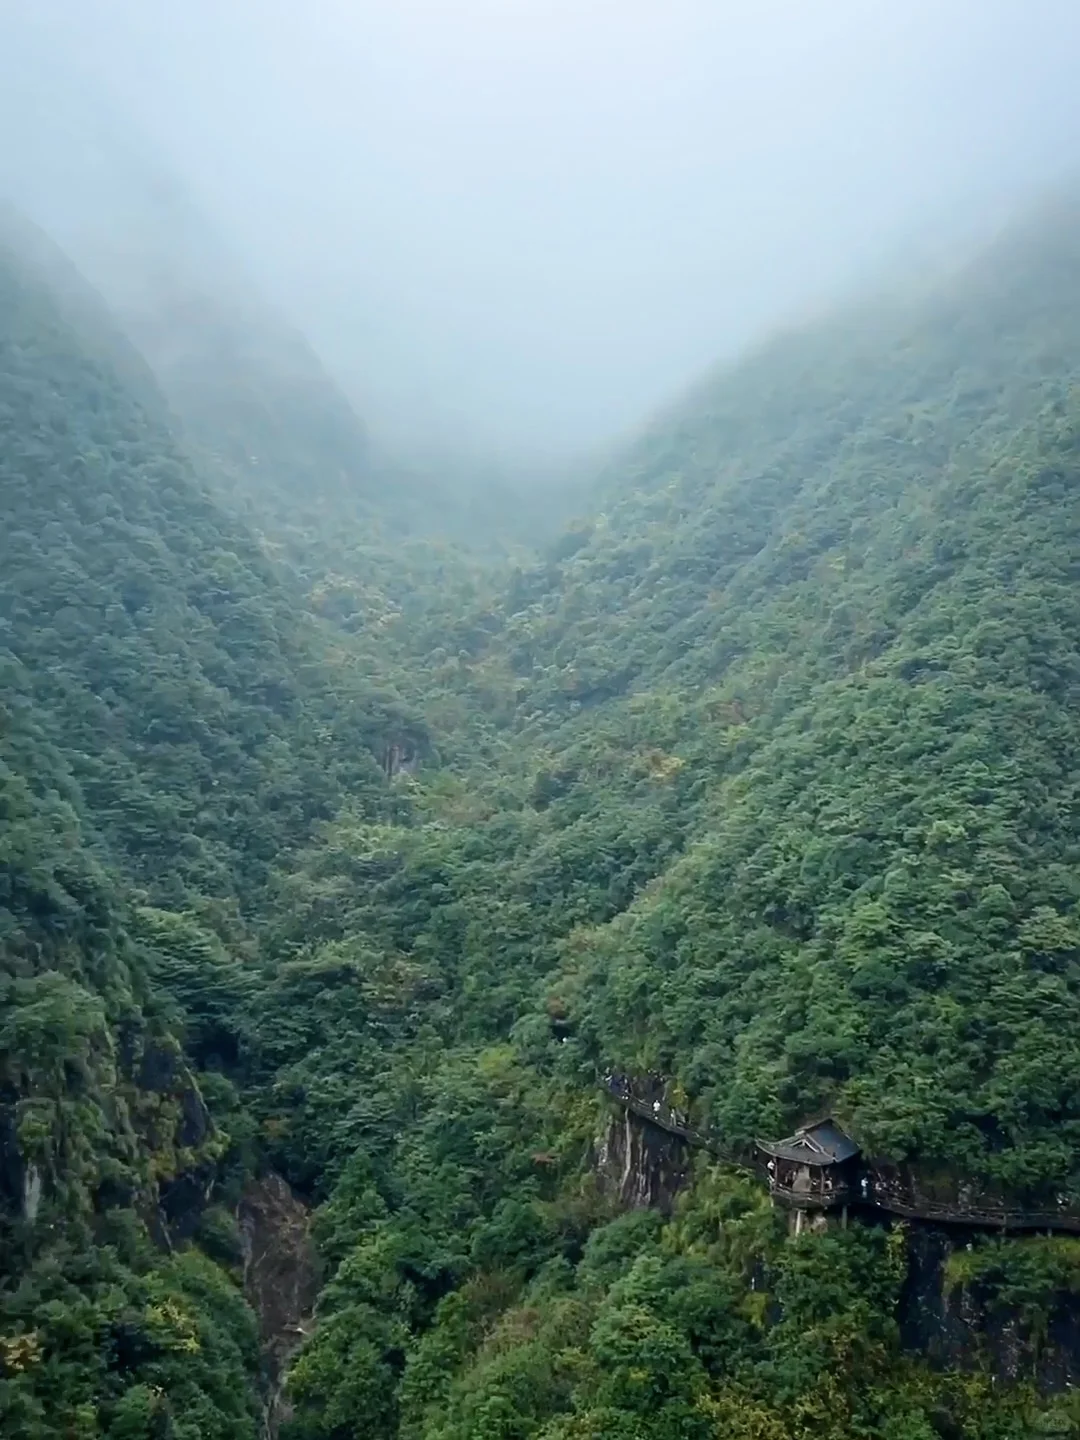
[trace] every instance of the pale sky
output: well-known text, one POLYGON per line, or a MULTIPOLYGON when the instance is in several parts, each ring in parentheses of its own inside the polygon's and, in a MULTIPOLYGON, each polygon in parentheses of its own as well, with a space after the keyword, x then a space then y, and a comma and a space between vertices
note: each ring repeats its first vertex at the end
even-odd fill
MULTIPOLYGON (((926 227, 1042 187, 1080 160, 1080 4, 1066 0, 449 0, 0 0, 0 51, 53 126, 93 93, 108 95, 113 114, 171 167, 255 280, 301 327, 371 421, 408 439, 442 435, 511 453, 570 454, 631 428, 713 361, 863 276, 926 227)), ((3 124, 9 188, 24 191, 37 121, 29 106, 3 124)), ((70 182, 34 202, 51 228, 76 230, 76 205, 93 205, 92 187, 70 182)))

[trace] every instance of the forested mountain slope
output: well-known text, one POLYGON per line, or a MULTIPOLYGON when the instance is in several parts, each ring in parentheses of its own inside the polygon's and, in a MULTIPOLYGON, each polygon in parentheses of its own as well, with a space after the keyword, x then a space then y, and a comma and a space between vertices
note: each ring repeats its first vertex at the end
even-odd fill
MULTIPOLYGON (((360 932, 411 963, 444 999, 438 1026, 460 1057, 507 1034, 564 1122, 547 1171, 513 1191, 526 1208, 466 1222, 484 1256, 493 1224, 507 1248, 473 1275, 446 1241, 465 1216, 429 1194, 418 1211, 461 1290, 420 1327, 387 1427, 412 1435, 621 1435, 930 1433, 894 1350, 902 1256, 855 1239, 818 1251, 804 1273, 739 1187, 699 1188, 656 1250, 652 1232, 619 1230, 619 1258, 601 1283, 582 1259, 574 1281, 550 1278, 555 1253, 577 1265, 576 1224, 548 1191, 573 1195, 583 1122, 576 1095, 606 1066, 660 1072, 732 1145, 781 1132, 812 1111, 833 1107, 871 1151, 1027 1199, 1076 1195, 1077 864, 1078 676, 1080 233, 1074 211, 1060 207, 1005 237, 978 261, 920 294, 862 307, 775 343, 705 386, 605 478, 606 509, 513 579, 504 602, 455 621, 433 653, 422 697, 451 768, 416 776, 411 826, 372 829, 344 818, 294 894, 290 929, 328 963, 360 932), (750 1315, 745 1290, 758 1263, 794 1328, 725 1334, 730 1354, 705 1353, 727 1322, 696 1319, 691 1255, 707 1254, 699 1280, 727 1317, 750 1315), (837 1395, 830 1377, 842 1351, 854 1366, 837 1395), (831 1311, 821 1289, 830 1266, 838 1288, 831 1311), (854 1297, 882 1286, 859 1319, 854 1297), (715 1298, 730 1283, 742 1301, 715 1298)), ((336 1017, 326 1043, 281 1026, 279 1093, 304 1097, 279 1117, 283 1164, 333 1150, 357 1039, 346 996, 323 993, 319 1014, 336 1017)), ((365 1080, 344 1127, 366 1156, 398 1155, 379 1181, 392 1213, 359 1240, 366 1285, 400 1285, 384 1248, 413 1192, 396 1167, 408 1154, 409 1101, 365 1041, 365 1080)), ((296 1372, 311 1435, 336 1434, 347 1343, 375 1343, 354 1285, 327 1290, 327 1324, 296 1372)), ((1075 1260, 1051 1244, 979 1262, 1005 1295, 1027 1284, 1047 1315, 1075 1260)), ((979 1421, 974 1390, 937 1398, 959 1433, 1028 1433, 1002 1410, 979 1421)), ((448 1145, 444 1163, 485 1175, 465 1132, 448 1145)))
POLYGON ((575 935, 562 980, 593 1049, 626 1065, 675 1070, 740 1142, 823 1105, 838 1105, 869 1142, 894 1155, 916 1152, 1023 1183, 1073 1183, 1078 1098, 1072 1084, 1077 955, 1078 563, 1077 375, 1080 370, 1080 251, 1076 211, 1066 206, 1021 229, 918 306, 859 311, 776 344, 707 388, 628 457, 628 486, 610 485, 610 509, 573 555, 523 578, 506 636, 528 708, 578 713, 559 729, 561 806, 575 815, 635 763, 618 745, 655 746, 656 785, 677 788, 696 842, 684 861, 618 923, 575 935))
POLYGON ((958 466, 983 463, 1046 403, 1063 397, 1076 373, 1080 314, 1077 206, 1063 203, 1010 231, 976 260, 949 275, 881 295, 773 340, 733 368, 721 372, 650 429, 600 480, 597 519, 568 534, 550 564, 523 575, 514 598, 517 670, 534 674, 533 695, 592 704, 663 674, 670 684, 703 686, 727 674, 748 647, 738 625, 754 626, 753 648, 798 657, 806 634, 831 665, 849 646, 856 657, 883 641, 832 602, 849 597, 858 567, 876 610, 898 623, 926 576, 900 553, 916 526, 939 526, 953 518, 927 509, 958 466), (832 650, 819 639, 823 618, 831 622, 832 650), (882 564, 895 572, 883 590, 882 564))
MULTIPOLYGON (((236 1200, 255 1170, 273 1166, 313 1206, 325 1278, 312 1333, 291 1370, 288 1440, 681 1440, 1018 1439, 1080 1425, 1074 1398, 1037 1395, 1038 1361, 1078 1285, 1072 1241, 971 1241, 941 1282, 963 1315, 998 1314, 1019 1359, 1003 1385, 971 1346, 969 1374, 938 1370, 900 1344, 914 1261, 906 1233, 865 1227, 792 1239, 756 1182, 701 1160, 674 1216, 624 1214, 596 1172, 603 1067, 661 1071, 686 1107, 735 1145, 829 1106, 871 1151, 1024 1196, 1077 1196, 1080 775, 1080 223, 1058 206, 935 287, 863 306, 775 340, 664 416, 599 480, 597 512, 503 582, 451 546, 396 550, 347 502, 325 528, 284 516, 275 487, 247 495, 258 538, 214 494, 214 450, 176 422, 143 360, 76 277, 9 244, 0 258, 0 1000, 0 1427, 14 1435, 203 1440, 256 1434, 261 1423, 255 1322, 241 1299, 236 1200)), ((222 426, 248 434, 252 411, 223 400, 222 426)), ((321 466, 335 443, 316 426, 310 463, 321 466)), ((307 472, 282 448, 284 486, 307 472)))
POLYGON ((0 910, 3 956, 0 1037, 0 1168, 6 1373, 0 1405, 4 1434, 143 1434, 159 1415, 165 1374, 192 1436, 254 1434, 257 1355, 252 1324, 230 1278, 199 1251, 172 1260, 149 1241, 171 1210, 243 1166, 226 1130, 239 1116, 231 1081, 245 1066, 245 974, 269 874, 347 794, 376 814, 386 807, 383 756, 391 743, 424 749, 424 729, 387 685, 324 636, 250 537, 214 504, 171 432, 165 408, 144 365, 56 256, 28 260, 22 237, 0 251, 0 780, 0 910))
POLYGON ((176 887, 190 864, 207 893, 234 893, 317 816, 330 814, 342 792, 378 778, 377 755, 411 725, 392 692, 379 693, 373 676, 359 674, 305 616, 285 573, 274 569, 246 531, 217 507, 168 428, 168 416, 145 371, 137 392, 128 379, 140 362, 92 311, 75 314, 44 291, 35 267, 8 251, 3 272, 4 466, 5 529, 0 537, 5 639, 16 683, 71 761, 101 827, 147 884, 176 887), (241 851, 250 856, 251 875, 212 878, 241 851), (282 749, 284 735, 296 740, 303 756, 282 749))

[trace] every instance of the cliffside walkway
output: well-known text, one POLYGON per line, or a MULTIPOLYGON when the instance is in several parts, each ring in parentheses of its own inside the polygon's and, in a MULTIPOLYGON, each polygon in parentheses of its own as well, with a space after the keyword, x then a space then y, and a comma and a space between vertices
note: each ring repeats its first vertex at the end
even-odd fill
POLYGON ((721 1144, 717 1138, 706 1131, 693 1127, 679 1116, 677 1112, 657 1101, 651 1102, 620 1090, 613 1079, 604 1086, 622 1106, 655 1127, 681 1138, 694 1147, 707 1150, 725 1162, 745 1168, 765 1170, 754 1157, 744 1154, 739 1154, 734 1150, 721 1144))
POLYGON ((919 1199, 913 1202, 872 1190, 867 1203, 875 1208, 900 1217, 936 1224, 949 1224, 1011 1232, 1051 1232, 1080 1234, 1080 1214, 1065 1208, 1049 1210, 1026 1210, 1020 1208, 965 1206, 919 1199))
MULTIPOLYGON (((867 1190, 850 1204, 853 1211, 880 1211, 902 1218, 933 1224, 955 1225, 1003 1232, 1050 1232, 1080 1234, 1080 1211, 1074 1210, 1064 1201, 1054 1208, 1032 1209, 984 1204, 940 1201, 904 1192, 871 1165, 866 1170, 867 1190)), ((770 1178, 763 1156, 733 1149, 712 1133, 689 1124, 689 1119, 659 1097, 647 1098, 635 1093, 625 1076, 607 1075, 603 1081, 604 1088, 618 1103, 650 1125, 678 1137, 693 1147, 706 1150, 725 1163, 755 1172, 768 1183, 770 1178)), ((782 1199, 795 1199, 777 1190, 782 1199)))

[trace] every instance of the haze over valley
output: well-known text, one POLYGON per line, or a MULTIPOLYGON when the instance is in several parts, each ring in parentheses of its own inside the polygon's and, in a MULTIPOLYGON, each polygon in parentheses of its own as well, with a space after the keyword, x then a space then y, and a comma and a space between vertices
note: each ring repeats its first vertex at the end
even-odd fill
POLYGON ((439 446, 477 461, 534 472, 589 456, 638 426, 714 362, 896 268, 974 238, 1068 174, 1080 139, 1074 76, 1080 21, 1068 0, 880 4, 841 0, 813 8, 778 0, 751 8, 684 0, 663 6, 602 0, 320 1, 303 15, 291 4, 196 0, 179 10, 135 0, 42 0, 5 9, 0 64, 8 134, 0 185, 107 289, 159 262, 163 247, 234 289, 238 270, 309 342, 373 429, 427 459, 439 446))
POLYGON ((0 1435, 15 1440, 1024 1440, 1080 1434, 1080 104, 1080 13, 1066 3, 726 4, 537 0, 253 1, 14 0, 0 11, 0 1435))

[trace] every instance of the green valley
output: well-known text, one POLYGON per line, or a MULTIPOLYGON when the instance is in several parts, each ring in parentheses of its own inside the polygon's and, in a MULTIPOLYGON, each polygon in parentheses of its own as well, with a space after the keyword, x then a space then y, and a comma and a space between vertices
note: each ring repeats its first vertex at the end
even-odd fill
POLYGON ((4 1436, 88 1440, 728 1440, 1005 1440, 1080 1433, 1080 1256, 1074 1237, 935 1231, 862 1215, 796 1234, 757 1176, 701 1152, 662 1152, 671 1179, 640 1203, 656 1127, 622 1112, 599 1082, 606 1072, 654 1078, 682 1111, 737 1153, 829 1112, 875 1157, 1040 1207, 1080 1203, 1080 207, 1067 200, 1040 210, 952 272, 894 288, 771 339, 657 418, 576 495, 577 518, 525 543, 522 517, 446 495, 372 455, 351 409, 298 339, 287 363, 243 307, 217 318, 236 342, 170 371, 161 334, 109 310, 41 236, 11 219, 0 249, 0 1423, 4 1436), (257 1186, 311 1229, 311 1274, 296 1277, 285 1232, 251 1238, 257 1186), (254 1243, 281 1253, 276 1319, 251 1283, 254 1243))

